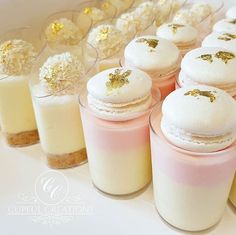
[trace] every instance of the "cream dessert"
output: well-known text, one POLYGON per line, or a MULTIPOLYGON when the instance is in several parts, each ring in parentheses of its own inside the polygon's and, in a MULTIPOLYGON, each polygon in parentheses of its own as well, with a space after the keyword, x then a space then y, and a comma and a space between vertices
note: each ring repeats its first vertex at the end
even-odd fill
POLYGON ((39 80, 33 83, 31 88, 35 113, 40 136, 41 144, 43 150, 47 156, 48 165, 52 168, 67 168, 76 166, 85 162, 87 158, 83 133, 82 125, 80 117, 80 111, 77 99, 81 88, 85 82, 84 78, 86 71, 85 65, 83 63, 77 55, 71 52, 65 52, 61 54, 50 56, 41 66, 40 70, 35 71, 38 75, 39 80))
POLYGON ((236 19, 223 19, 219 21, 214 24, 213 29, 214 32, 225 33, 236 34, 236 19))
POLYGON ((26 41, 19 39, 14 39, 2 42, 1 41, 0 48, 0 121, 1 131, 5 134, 8 144, 12 146, 23 146, 37 143, 39 139, 33 109, 30 93, 28 86, 29 76, 37 55, 36 51, 32 44, 26 41))
POLYGON ((171 93, 165 100, 162 107, 160 106, 155 107, 150 118, 152 160, 154 195, 156 207, 162 218, 175 227, 183 230, 194 231, 198 231, 210 228, 218 222, 223 216, 235 171, 235 158, 236 148, 230 145, 235 137, 234 133, 232 141, 228 141, 226 133, 232 133, 236 126, 236 108, 235 101, 225 92, 217 88, 206 86, 193 86, 186 88, 182 88, 171 93), (163 130, 161 123, 164 118, 167 122, 163 130), (174 126, 179 130, 172 133, 170 129, 174 126), (176 146, 181 144, 185 149, 176 146), (198 151, 187 151, 186 148, 190 149, 198 151), (218 149, 218 152, 211 152, 218 149), (169 138, 171 134, 174 138, 169 138))
POLYGON ((194 27, 190 25, 186 25, 171 23, 172 22, 161 25, 157 30, 156 33, 157 36, 168 40, 174 43, 179 49, 182 55, 184 55, 189 51, 195 47, 197 46, 198 36, 198 30, 194 27))
POLYGON ((203 1, 199 1, 192 5, 191 9, 190 10, 194 15, 198 16, 198 19, 199 23, 205 19, 212 14, 212 10, 211 6, 207 3, 203 1))
POLYGON ((86 91, 80 97, 80 102, 82 119, 88 155, 88 159, 92 181, 97 188, 106 193, 116 195, 124 195, 136 192, 144 187, 150 182, 151 176, 150 153, 148 122, 148 118, 153 102, 151 94, 151 79, 147 74, 139 70, 122 68, 113 68, 104 71, 96 75, 89 80, 87 86, 88 94, 86 91))
POLYGON ((236 71, 236 55, 231 51, 218 47, 201 47, 193 50, 186 54, 182 61, 181 65, 181 69, 178 80, 178 86, 182 87, 194 85, 200 85, 202 84, 217 87, 226 91, 232 96, 236 96, 236 79, 235 75, 236 71))
POLYGON ((231 19, 236 19, 236 6, 234 6, 232 7, 227 10, 225 16, 226 14, 226 18, 231 19))
POLYGON ((207 36, 202 42, 202 47, 220 47, 233 52, 236 53, 236 34, 224 33, 213 32, 207 36))
POLYGON ((175 89, 175 80, 179 69, 180 59, 180 53, 178 49, 175 44, 165 39, 159 37, 153 36, 144 36, 133 39, 126 47, 124 53, 124 63, 126 67, 137 68, 144 71, 149 74, 152 79, 153 83, 153 93, 160 89, 162 98, 163 99, 172 91, 175 89))
POLYGON ((199 24, 199 19, 197 15, 193 12, 188 9, 179 9, 181 10, 177 11, 173 19, 173 22, 177 24, 188 25, 197 26, 198 22, 199 24))
POLYGON ((84 7, 83 13, 89 16, 92 20, 94 24, 99 23, 97 22, 102 21, 106 19, 106 15, 105 12, 100 9, 96 7, 86 7, 85 9, 84 7))
POLYGON ((99 59, 99 70, 101 71, 111 67, 118 66, 120 57, 119 53, 121 53, 123 48, 125 44, 125 39, 121 31, 111 24, 102 24, 92 29, 88 36, 87 41, 90 44, 97 50, 99 59))

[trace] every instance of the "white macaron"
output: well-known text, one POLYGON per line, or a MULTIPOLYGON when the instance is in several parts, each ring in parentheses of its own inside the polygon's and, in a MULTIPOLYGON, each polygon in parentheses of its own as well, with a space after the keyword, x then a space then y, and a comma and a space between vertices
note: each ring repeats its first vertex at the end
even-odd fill
POLYGON ((191 47, 195 45, 198 37, 198 31, 195 27, 188 25, 179 24, 171 23, 161 25, 158 29, 157 28, 156 35, 159 37, 163 38, 172 42, 177 46, 180 50, 183 49, 191 47))
POLYGON ((124 120, 128 120, 140 115, 149 109, 152 104, 152 97, 151 92, 152 82, 150 77, 144 72, 136 69, 117 68, 113 68, 101 72, 97 74, 89 80, 87 84, 88 96, 88 103, 89 107, 93 110, 95 114, 104 119, 108 120, 119 121, 124 120))
POLYGON ((236 53, 236 34, 224 33, 213 32, 207 36, 202 42, 202 46, 205 47, 219 47, 224 48, 233 52, 236 53))
POLYGON ((231 96, 222 90, 208 86, 192 86, 178 89, 170 94, 163 102, 162 111, 161 129, 165 137, 173 144, 183 149, 198 152, 215 152, 226 148, 232 144, 236 139, 236 102, 231 96))
POLYGON ((213 29, 214 32, 225 33, 236 34, 236 19, 223 19, 219 21, 214 24, 213 29))
POLYGON ((180 53, 178 49, 175 44, 165 39, 159 37, 153 36, 142 36, 132 40, 126 47, 124 53, 125 61, 125 65, 131 67, 140 69, 150 74, 153 73, 166 74, 175 69, 179 66, 178 63, 180 57, 180 53))
POLYGON ((236 96, 236 54, 230 51, 223 48, 213 47, 201 47, 193 50, 186 54, 182 61, 181 66, 181 71, 178 79, 180 86, 199 85, 207 85, 216 87, 224 90, 232 96, 236 96))
POLYGON ((234 7, 229 8, 226 13, 226 18, 232 19, 236 19, 236 6, 232 6, 234 7))

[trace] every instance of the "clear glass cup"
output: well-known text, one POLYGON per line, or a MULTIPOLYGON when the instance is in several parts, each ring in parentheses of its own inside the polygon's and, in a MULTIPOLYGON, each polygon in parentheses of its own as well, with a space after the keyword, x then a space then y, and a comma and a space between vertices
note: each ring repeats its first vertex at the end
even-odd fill
MULTIPOLYGON (((48 46, 52 49, 60 51, 62 46, 76 46, 80 44, 87 35, 90 30, 92 26, 92 22, 91 18, 87 15, 86 14, 82 14, 81 15, 79 11, 71 10, 66 10, 68 11, 63 11, 57 12, 49 16, 43 24, 41 31, 41 37, 46 41, 47 41, 48 46), (53 32, 53 28, 51 28, 52 31, 49 39, 49 34, 47 33, 49 28, 51 24, 56 22, 61 19, 66 19, 71 21, 77 28, 77 33, 73 34, 73 40, 68 38, 64 39, 59 35, 60 31, 60 24, 58 25, 59 29, 54 29, 57 31, 53 32)), ((72 32, 68 30, 67 34, 72 32)), ((65 26, 62 26, 62 30, 63 28, 65 26)))
POLYGON ((92 76, 91 72, 96 63, 96 50, 90 45, 86 44, 86 45, 75 48, 71 50, 61 51, 61 53, 66 52, 70 52, 78 56, 85 67, 85 72, 79 83, 67 85, 60 90, 55 92, 44 88, 39 79, 39 70, 49 56, 55 55, 55 51, 51 51, 49 48, 45 49, 38 59, 37 64, 34 69, 32 79, 30 84, 37 124, 42 148, 47 157, 47 162, 49 167, 59 169, 74 167, 82 164, 87 161, 87 157, 80 114, 80 110, 78 102, 78 96, 89 77, 92 76))
MULTIPOLYGON (((0 74, 0 123, 1 129, 5 137, 8 144, 13 147, 21 147, 31 145, 39 142, 39 138, 30 93, 29 89, 28 84, 30 77, 30 70, 29 74, 21 75, 15 75, 7 76, 9 75, 0 74)), ((36 51, 35 59, 40 52, 44 47, 44 41, 39 40, 39 36, 37 32, 34 28, 29 27, 25 27, 12 30, 8 32, 0 37, 0 44, 1 44, 9 40, 23 40, 28 42, 32 44, 36 51)))
MULTIPOLYGON (((97 24, 100 20, 101 21, 112 19, 116 16, 117 12, 117 11, 116 7, 107 1, 106 0, 98 1, 92 0, 94 1, 86 1, 79 4, 78 5, 76 8, 79 12, 80 11, 78 19, 80 20, 80 15, 86 15, 90 17, 93 23, 93 24, 97 24), (94 16, 93 15, 92 8, 96 8, 102 11, 105 14, 99 15, 101 14, 96 15, 96 12, 94 16)), ((78 24, 80 23, 79 21, 78 24)))
MULTIPOLYGON (((161 94, 161 99, 164 100, 170 93, 176 89, 176 81, 178 77, 180 69, 180 65, 182 57, 180 56, 177 63, 176 62, 176 67, 165 73, 160 73, 160 71, 157 71, 153 73, 149 73, 146 71, 145 71, 152 79, 152 92, 154 96, 159 90, 161 94)), ((123 67, 129 67, 133 68, 135 67, 130 64, 125 63, 125 61, 124 56, 121 60, 120 58, 120 66, 123 67)))
POLYGON ((153 180, 155 203, 157 209, 161 217, 173 226, 182 230, 193 231, 200 231, 211 227, 217 223, 223 215, 229 194, 235 171, 236 163, 235 154, 236 156, 236 143, 224 150, 211 153, 200 153, 183 150, 173 145, 164 138, 160 128, 160 121, 162 116, 161 111, 161 105, 157 105, 153 110, 150 116, 150 128, 152 160, 153 180))
POLYGON ((98 48, 96 48, 97 50, 98 56, 97 69, 99 72, 115 67, 119 67, 120 65, 120 59, 123 55, 124 49, 125 47, 129 42, 131 40, 136 36, 137 32, 135 28, 129 28, 128 23, 128 21, 121 19, 119 19, 119 23, 123 25, 128 27, 127 30, 128 31, 122 30, 116 26, 118 21, 118 18, 114 18, 114 19, 103 21, 93 26, 94 29, 100 25, 112 25, 119 29, 123 35, 123 42, 119 49, 118 50, 114 50, 112 47, 109 51, 109 55, 106 57, 104 57, 103 52, 100 52, 98 48))
MULTIPOLYGON (((128 195, 136 192, 142 189, 149 184, 151 177, 150 144, 148 122, 148 118, 152 107, 148 110, 144 112, 136 114, 132 119, 120 121, 109 121, 97 116, 88 106, 87 101, 87 93, 86 89, 80 94, 80 107, 83 126, 87 150, 89 167, 93 183, 100 191, 113 195, 128 195)), ((159 97, 155 97, 153 103, 159 102, 159 97)))

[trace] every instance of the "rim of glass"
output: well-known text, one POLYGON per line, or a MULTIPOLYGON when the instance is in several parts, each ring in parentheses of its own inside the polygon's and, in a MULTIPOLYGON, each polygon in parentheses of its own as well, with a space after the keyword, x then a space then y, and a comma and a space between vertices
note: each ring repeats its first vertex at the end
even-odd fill
POLYGON ((236 149, 236 145, 234 146, 232 145, 222 150, 221 150, 214 152, 195 152, 183 149, 172 144, 168 141, 163 140, 162 136, 157 133, 154 126, 153 127, 153 122, 152 120, 154 113, 158 108, 161 113, 161 107, 163 103, 162 101, 160 104, 156 104, 151 111, 150 115, 149 116, 149 125, 151 132, 163 142, 165 141, 165 144, 172 149, 173 149, 178 152, 188 155, 188 159, 181 157, 182 160, 187 160, 195 159, 197 155, 197 157, 202 157, 201 159, 214 156, 215 158, 217 154, 217 158, 221 158, 222 156, 219 155, 232 151, 234 149, 236 149))
MULTIPOLYGON (((9 39, 11 38, 7 39, 7 37, 8 35, 15 32, 15 33, 26 30, 32 30, 33 32, 33 27, 31 26, 23 26, 25 27, 14 28, 9 30, 5 33, 0 35, 0 44, 1 44, 8 40, 13 40, 16 38, 9 39)), ((40 33, 38 33, 38 39, 40 43, 41 41, 42 45, 43 46, 40 46, 39 50, 36 51, 37 53, 35 57, 35 60, 37 60, 37 59, 42 52, 43 52, 46 47, 47 44, 45 40, 42 40, 41 36, 40 38, 40 33)), ((0 74, 0 80, 2 80, 12 76, 13 75, 7 75, 3 77, 2 78, 0 74)), ((30 42, 34 47, 35 50, 37 48, 33 45, 34 44, 30 42)), ((25 76, 23 75, 18 75, 21 76, 25 76)), ((26 41, 25 39, 24 41, 26 41)))
POLYGON ((147 110, 139 112, 135 112, 133 117, 125 120, 112 120, 104 118, 103 118, 95 113, 92 109, 90 109, 88 105, 82 100, 82 98, 86 99, 86 101, 87 103, 87 98, 88 92, 86 84, 83 88, 81 93, 80 93, 78 98, 80 106, 97 118, 101 120, 110 122, 115 123, 120 123, 134 120, 140 118, 145 115, 151 112, 155 105, 161 102, 161 93, 159 89, 157 91, 156 98, 151 94, 153 102, 149 108, 147 110), (140 113, 139 115, 134 115, 137 114, 140 113), (86 97, 83 97, 84 96, 86 97))
MULTIPOLYGON (((85 45, 89 45, 90 48, 92 48, 96 55, 96 56, 93 62, 82 76, 80 79, 80 80, 82 83, 83 84, 83 82, 86 82, 86 77, 92 70, 95 67, 98 60, 97 50, 90 44, 86 42, 86 43, 82 45, 78 45, 77 47, 84 48, 83 46, 85 45)), ((64 91, 65 91, 73 86, 73 87, 77 85, 75 84, 70 84, 57 91, 53 92, 49 93, 51 94, 40 95, 36 95, 32 92, 31 91, 32 96, 39 99, 44 98, 50 97, 58 94, 64 91)), ((66 50, 63 52, 56 53, 56 52, 52 50, 53 53, 52 54, 47 56, 46 60, 44 62, 51 56, 59 54, 66 52, 66 50)), ((32 80, 34 79, 30 79, 29 82, 30 87, 33 88, 35 85, 35 81, 32 80)), ((44 51, 44 50, 38 55, 38 59, 41 56, 44 51)), ((37 84, 41 83, 40 82, 38 79, 37 84)), ((82 84, 77 84, 78 86, 82 84)), ((76 94, 73 95, 77 95, 77 92, 76 94)), ((83 87, 83 85, 81 86, 83 87)))
MULTIPOLYGON (((41 37, 45 40, 47 45, 51 44, 47 41, 47 35, 46 37, 45 31, 47 28, 52 22, 57 20, 61 18, 66 18, 68 19, 68 17, 63 17, 63 15, 64 14, 72 13, 71 14, 71 21, 77 26, 76 22, 77 16, 74 15, 81 13, 77 10, 65 10, 61 11, 55 12, 47 16, 47 18, 46 18, 41 26, 40 33, 41 37), (62 15, 61 17, 55 18, 53 21, 53 16, 62 15)), ((84 16, 90 21, 89 26, 86 33, 83 36, 79 42, 80 42, 85 39, 88 34, 90 31, 92 27, 92 22, 91 18, 85 15, 84 16)), ((65 45, 68 46, 77 46, 75 45, 65 45)))

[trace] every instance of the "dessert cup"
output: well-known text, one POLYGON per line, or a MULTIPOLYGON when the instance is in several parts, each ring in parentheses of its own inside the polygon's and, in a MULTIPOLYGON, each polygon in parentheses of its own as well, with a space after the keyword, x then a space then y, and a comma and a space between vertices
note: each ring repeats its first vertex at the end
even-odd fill
MULTIPOLYGON (((150 145, 149 138, 148 117, 152 108, 144 112, 135 114, 131 120, 109 121, 102 118, 89 108, 87 102, 87 92, 85 89, 80 96, 80 104, 81 114, 84 131, 91 177, 94 185, 103 192, 113 195, 127 195, 138 191, 146 186, 150 182, 151 178, 150 145)), ((154 103, 159 102, 156 99, 154 103)))
POLYGON ((47 42, 48 46, 52 49, 56 51, 62 51, 61 47, 74 46, 76 46, 86 37, 92 26, 92 22, 91 18, 87 15, 86 14, 82 14, 81 15, 79 11, 70 10, 72 11, 65 11, 57 12, 51 15, 47 18, 43 24, 41 31, 41 38, 47 42), (71 23, 69 27, 63 23, 59 22, 62 19, 66 20, 71 23), (59 34, 61 30, 65 30, 65 32, 63 32, 60 36, 59 34), (72 36, 68 38, 69 34, 73 35, 72 36), (76 34, 74 31, 76 27, 76 34), (66 28, 70 27, 70 29, 66 28), (71 28, 73 27, 73 31, 71 28), (71 24, 73 25, 72 27, 71 24), (53 27, 54 24, 54 29, 53 27))
MULTIPOLYGON (((76 8, 79 12, 80 11, 78 19, 80 20, 81 14, 89 16, 94 24, 98 23, 100 21, 108 20, 113 18, 116 16, 117 12, 117 11, 116 7, 107 1, 98 1, 92 0, 94 1, 86 1, 79 4, 76 8), (93 13, 93 8, 97 9, 99 11, 93 13)), ((78 20, 78 24, 80 23, 78 20)))
POLYGON ((130 8, 131 8, 135 1, 136 0, 107 0, 107 2, 108 2, 115 6, 117 10, 117 16, 128 10, 130 8))
POLYGON ((190 231, 200 231, 211 227, 217 223, 222 217, 230 190, 234 175, 236 162, 235 160, 236 148, 235 144, 221 151, 210 153, 200 153, 183 150, 173 145, 165 139, 160 129, 161 111, 161 104, 154 107, 150 117, 151 146, 152 158, 153 182, 156 208, 163 219, 173 226, 180 229, 190 231))
MULTIPOLYGON (((27 73, 14 75, 10 75, 0 74, 0 123, 1 129, 5 136, 7 142, 10 146, 15 147, 21 147, 38 143, 39 139, 30 93, 28 85, 29 80, 30 76, 30 71, 27 71, 27 73)), ((34 28, 26 27, 25 28, 21 28, 10 31, 0 37, 1 43, 3 43, 9 40, 22 40, 28 43, 32 44, 35 50, 35 56, 34 60, 36 59, 37 55, 44 46, 43 42, 39 40, 39 35, 32 29, 34 28)), ((18 66, 18 63, 13 65, 18 66)), ((24 56, 19 54, 18 54, 18 56, 24 56)))
POLYGON ((49 167, 59 169, 63 169, 77 166, 86 162, 87 158, 82 125, 80 115, 80 111, 78 103, 78 95, 90 75, 92 69, 95 65, 96 61, 96 50, 87 43, 86 47, 77 47, 77 49, 73 48, 73 51, 66 50, 66 53, 70 52, 77 55, 85 67, 85 73, 79 82, 67 85, 60 90, 55 91, 49 91, 43 87, 39 78, 39 70, 42 66, 48 57, 54 55, 51 50, 47 49, 41 54, 33 71, 34 76, 30 84, 37 124, 39 130, 39 134, 43 151, 47 157, 47 162, 49 167))

